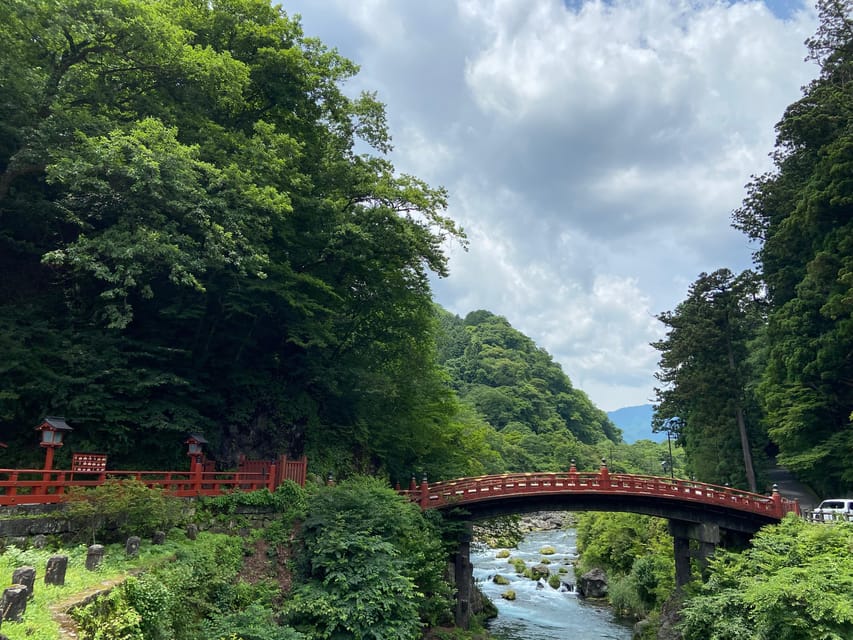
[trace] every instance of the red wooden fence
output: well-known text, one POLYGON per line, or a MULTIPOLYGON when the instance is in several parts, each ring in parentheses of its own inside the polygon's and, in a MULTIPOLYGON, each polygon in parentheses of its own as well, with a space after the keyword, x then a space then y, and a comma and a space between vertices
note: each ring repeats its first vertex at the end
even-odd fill
POLYGON ((236 490, 248 491, 266 488, 272 491, 286 480, 292 480, 304 486, 307 468, 307 459, 290 460, 283 456, 274 461, 248 461, 264 463, 247 465, 251 470, 241 470, 226 472, 213 471, 201 464, 196 465, 192 471, 145 471, 85 469, 83 463, 72 470, 0 469, 0 506, 57 503, 63 501, 66 491, 72 487, 93 487, 101 485, 108 479, 135 479, 150 487, 159 487, 178 497, 213 496, 236 490))

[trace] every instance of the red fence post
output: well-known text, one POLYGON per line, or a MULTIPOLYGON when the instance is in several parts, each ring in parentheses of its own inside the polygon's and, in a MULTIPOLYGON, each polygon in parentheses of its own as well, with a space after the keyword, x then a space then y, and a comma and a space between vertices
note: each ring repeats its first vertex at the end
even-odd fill
POLYGON ((277 487, 277 466, 274 461, 269 467, 266 480, 267 480, 267 487, 269 491, 274 492, 277 487))
POLYGON ((425 472, 421 480, 420 491, 420 505, 423 510, 428 506, 429 502, 429 495, 428 480, 425 472))
POLYGON ((602 458, 601 462, 600 473, 600 484, 603 489, 610 489, 610 477, 605 458, 602 458))

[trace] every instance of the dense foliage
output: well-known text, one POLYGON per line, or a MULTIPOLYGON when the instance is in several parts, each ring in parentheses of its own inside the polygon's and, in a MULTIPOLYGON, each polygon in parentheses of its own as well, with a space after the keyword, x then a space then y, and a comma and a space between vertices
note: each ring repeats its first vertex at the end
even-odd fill
POLYGON ((361 477, 322 490, 309 501, 307 515, 301 527, 302 554, 298 563, 298 579, 290 599, 284 604, 284 616, 289 624, 312 638, 415 639, 420 637, 422 625, 451 621, 451 590, 443 578, 447 555, 441 541, 440 532, 423 514, 419 507, 401 497, 378 480, 361 477))
POLYGON ((573 387, 568 377, 547 352, 510 325, 506 319, 483 310, 470 313, 463 319, 439 309, 440 327, 438 342, 439 361, 446 367, 462 402, 471 407, 491 428, 486 432, 487 442, 496 454, 488 463, 488 471, 555 471, 567 469, 574 458, 582 468, 595 469, 602 454, 595 445, 611 446, 621 440, 621 434, 604 412, 594 406, 585 393, 573 387))
POLYGON ((853 636, 853 524, 814 525, 790 515, 779 526, 765 527, 754 537, 752 547, 741 554, 718 552, 711 562, 709 579, 699 595, 689 600, 684 611, 684 640, 739 640, 746 637, 761 640, 845 640, 853 636))
POLYGON ((130 577, 108 595, 74 611, 74 616, 79 625, 80 636, 85 640, 219 640, 235 635, 246 640, 295 640, 301 636, 294 631, 280 626, 274 616, 274 599, 278 594, 277 589, 262 581, 252 585, 238 580, 237 575, 243 560, 243 541, 237 537, 202 533, 192 544, 179 546, 174 560, 138 577, 130 577))
MULTIPOLYGON (((710 276, 702 275, 691 291, 690 297, 673 312, 660 317, 674 331, 693 331, 695 335, 671 336, 657 346, 665 353, 661 361, 663 383, 675 385, 659 393, 659 419, 685 418, 683 434, 690 460, 702 479, 742 481, 749 471, 736 471, 729 462, 738 439, 727 425, 738 403, 743 413, 746 437, 754 449, 763 437, 754 420, 754 402, 761 410, 764 429, 778 450, 778 463, 796 472, 824 495, 853 491, 853 470, 849 463, 853 450, 853 218, 853 55, 853 4, 848 0, 818 0, 820 22, 816 35, 807 41, 808 57, 819 65, 820 75, 804 89, 803 97, 788 107, 778 125, 773 171, 751 179, 743 205, 734 214, 734 225, 759 244, 755 255, 766 303, 765 318, 750 345, 749 290, 735 296, 736 311, 729 318, 735 361, 731 384, 726 384, 722 352, 714 337, 724 325, 711 328, 697 313, 703 309, 712 316, 723 309, 715 303, 696 304, 695 294, 710 276), (695 394, 709 389, 709 404, 716 405, 720 417, 716 425, 694 414, 705 400, 695 394), (705 361, 716 352, 716 365, 698 379, 692 361, 705 361), (712 464, 721 450, 726 453, 722 466, 712 464), (718 437, 725 430, 728 439, 718 437)), ((744 275, 730 280, 732 292, 744 275)))
POLYGON ((108 479, 102 484, 93 488, 71 487, 65 496, 66 506, 64 513, 73 521, 85 521, 88 536, 92 542, 120 542, 132 535, 149 538, 156 530, 167 530, 184 519, 182 500, 168 494, 159 487, 150 488, 138 480, 129 479, 125 480, 108 479))
POLYGON ((579 516, 577 526, 577 543, 580 556, 580 564, 576 570, 578 574, 593 568, 602 568, 608 575, 608 597, 614 607, 625 614, 642 615, 659 608, 668 598, 674 587, 674 576, 673 543, 664 519, 628 513, 584 513, 579 516))
POLYGON ((656 378, 663 384, 656 391, 658 403, 655 409, 654 422, 656 428, 670 430, 686 451, 690 474, 705 482, 734 485, 756 491, 757 485, 754 458, 760 459, 767 441, 760 424, 760 413, 749 382, 752 376, 749 348, 763 320, 759 284, 753 273, 747 272, 736 276, 725 268, 710 274, 702 274, 690 288, 687 298, 674 311, 660 314, 658 318, 667 328, 666 338, 652 345, 662 353, 656 378))
POLYGON ((36 459, 31 429, 47 412, 67 416, 72 422, 75 449, 109 452, 112 466, 176 463, 182 459, 181 438, 188 430, 205 432, 219 458, 231 463, 238 452, 268 455, 282 450, 354 468, 374 469, 397 457, 407 469, 438 451, 453 460, 455 402, 433 358, 434 317, 427 273, 447 273, 441 240, 463 234, 443 213, 447 194, 411 176, 397 174, 383 155, 391 148, 383 107, 371 93, 351 98, 342 88, 358 67, 315 39, 305 37, 298 22, 267 0, 10 0, 0 4, 0 382, 0 426, 9 439, 36 459))

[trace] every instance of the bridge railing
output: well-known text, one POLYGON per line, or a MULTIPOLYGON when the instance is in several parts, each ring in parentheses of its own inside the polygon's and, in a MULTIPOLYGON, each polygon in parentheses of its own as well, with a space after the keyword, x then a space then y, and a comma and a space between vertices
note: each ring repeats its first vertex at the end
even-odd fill
POLYGON ((799 513, 798 502, 784 499, 775 489, 770 497, 737 489, 692 481, 662 477, 626 474, 611 474, 603 467, 597 472, 523 473, 474 477, 429 484, 423 481, 419 487, 413 486, 402 493, 425 508, 440 508, 510 496, 583 493, 602 494, 645 495, 698 503, 719 505, 738 510, 780 518, 789 512, 799 513))

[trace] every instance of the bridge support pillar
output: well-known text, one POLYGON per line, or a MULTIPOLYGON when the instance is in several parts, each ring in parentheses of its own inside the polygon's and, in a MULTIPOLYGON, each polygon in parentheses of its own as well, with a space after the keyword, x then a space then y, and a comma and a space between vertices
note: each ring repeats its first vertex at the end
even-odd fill
POLYGON ((469 521, 460 536, 458 546, 454 558, 454 580, 456 589, 455 616, 455 625, 461 628, 468 629, 470 625, 471 613, 471 607, 474 586, 473 573, 473 566, 470 559, 470 543, 473 536, 473 524, 469 521))
POLYGON ((679 520, 669 520, 669 531, 673 538, 673 547, 675 562, 675 579, 676 587, 681 587, 687 584, 692 578, 691 558, 697 559, 700 570, 704 576, 709 558, 714 552, 720 541, 720 529, 718 525, 693 523, 679 520), (691 540, 696 542, 698 547, 694 550, 691 549, 691 540))

